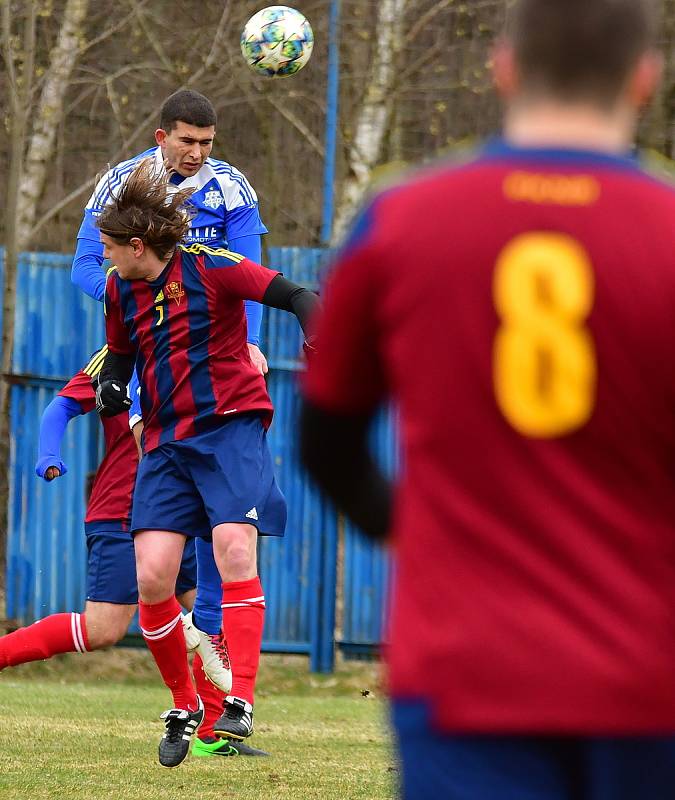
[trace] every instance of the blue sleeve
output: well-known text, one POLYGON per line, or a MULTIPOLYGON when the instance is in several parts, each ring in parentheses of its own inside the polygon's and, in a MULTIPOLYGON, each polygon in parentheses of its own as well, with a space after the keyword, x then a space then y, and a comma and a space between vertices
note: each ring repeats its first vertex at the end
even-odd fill
POLYGON ((63 475, 67 473, 67 467, 61 459, 60 454, 61 442, 70 419, 83 414, 83 409, 77 401, 66 397, 58 396, 46 407, 41 420, 39 435, 39 453, 35 468, 36 474, 43 479, 47 469, 52 466, 57 467, 63 475))
POLYGON ((225 215, 225 232, 229 248, 233 251, 232 241, 242 237, 255 236, 259 236, 268 233, 268 230, 261 219, 257 202, 255 203, 226 210, 225 215))
POLYGON ((142 420, 142 411, 140 401, 140 386, 136 370, 134 369, 130 383, 128 385, 128 391, 131 401, 131 405, 129 411, 129 423, 131 427, 138 422, 142 420))
MULTIPOLYGON (((262 251, 260 235, 255 235, 247 235, 232 239, 228 239, 228 249, 244 256, 257 263, 261 263, 262 251)), ((260 331, 263 313, 263 308, 262 304, 252 301, 246 300, 245 304, 248 334, 247 339, 249 343, 259 346, 260 340, 260 331)))
POLYGON ((91 212, 87 210, 78 234, 76 251, 72 266, 71 277, 74 284, 84 292, 98 301, 103 301, 105 286, 105 273, 102 268, 103 260, 103 247, 91 212))

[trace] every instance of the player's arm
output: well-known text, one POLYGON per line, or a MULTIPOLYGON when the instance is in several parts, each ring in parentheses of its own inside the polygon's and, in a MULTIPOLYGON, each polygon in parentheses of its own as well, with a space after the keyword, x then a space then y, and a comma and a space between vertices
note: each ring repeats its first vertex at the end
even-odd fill
POLYGON ((287 279, 282 274, 276 274, 272 279, 263 295, 262 300, 263 305, 290 312, 296 316, 306 338, 310 336, 309 331, 310 320, 321 304, 317 294, 287 279))
POLYGON ((85 208, 81 225, 78 232, 76 250, 71 270, 71 279, 75 285, 97 301, 102 301, 104 296, 106 281, 102 266, 104 261, 103 246, 100 240, 99 231, 95 224, 97 216, 101 213, 109 198, 109 187, 114 176, 112 169, 99 181, 85 208))
POLYGON ((374 254, 361 241, 363 236, 369 243, 368 227, 362 219, 357 229, 359 235, 342 253, 329 284, 325 305, 314 324, 319 346, 318 351, 310 361, 303 385, 304 400, 301 415, 301 450, 302 458, 311 475, 327 495, 368 535, 380 541, 386 537, 390 524, 392 501, 391 485, 371 456, 368 446, 368 429, 379 406, 387 394, 382 357, 378 350, 379 331, 373 313, 380 290, 374 254))
POLYGON ((48 482, 68 472, 67 466, 61 457, 61 444, 68 424, 73 418, 86 413, 78 401, 66 396, 58 395, 49 404, 43 413, 41 420, 39 434, 38 456, 35 466, 36 475, 48 482))
POLYGON ((142 434, 144 426, 140 398, 140 386, 136 371, 134 370, 131 381, 129 384, 128 391, 131 401, 131 405, 129 411, 129 425, 135 440, 138 452, 139 458, 142 458, 142 434))
POLYGON ((291 312, 295 314, 306 337, 310 318, 320 303, 318 296, 305 288, 288 280, 277 271, 269 269, 233 253, 225 255, 211 256, 205 259, 207 266, 206 274, 208 279, 214 283, 217 290, 244 300, 254 300, 268 306, 291 312))
POLYGON ((385 539, 390 527, 392 500, 392 487, 372 457, 368 447, 368 432, 374 414, 341 414, 324 410, 306 399, 302 406, 300 421, 301 455, 304 464, 315 481, 341 511, 345 513, 362 531, 375 540, 381 541, 385 539))
MULTIPOLYGON (((229 250, 240 254, 256 263, 262 263, 262 245, 261 236, 268 232, 261 219, 256 195, 245 177, 240 175, 245 183, 244 193, 249 195, 250 203, 226 210, 225 215, 225 224, 229 250)), ((247 323, 247 338, 251 360, 264 375, 268 370, 266 359, 260 349, 260 332, 263 314, 262 304, 248 299, 245 303, 247 323)))
POLYGON ((136 349, 130 339, 128 330, 124 322, 120 304, 118 277, 115 271, 111 271, 107 280, 104 302, 107 351, 98 376, 93 381, 96 393, 96 408, 101 416, 112 416, 129 411, 131 404, 127 388, 132 376, 135 363, 136 349))
MULTIPOLYGON (((260 234, 241 236, 228 240, 228 249, 239 254, 256 263, 260 263, 262 259, 262 247, 260 234)), ((247 324, 247 341, 258 348, 260 344, 260 331, 263 312, 261 304, 250 300, 245 301, 247 324)))
POLYGON ((35 468, 37 475, 48 481, 67 473, 67 465, 61 460, 60 447, 68 424, 74 417, 86 414, 95 408, 95 395, 91 383, 91 377, 98 369, 103 360, 106 349, 102 348, 93 354, 87 365, 73 377, 45 409, 41 421, 39 435, 39 452, 35 468))

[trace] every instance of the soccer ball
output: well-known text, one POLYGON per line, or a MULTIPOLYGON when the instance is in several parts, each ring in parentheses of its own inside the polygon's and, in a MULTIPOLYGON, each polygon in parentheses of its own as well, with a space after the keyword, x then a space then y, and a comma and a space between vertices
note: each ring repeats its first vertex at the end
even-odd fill
POLYGON ((261 10, 251 17, 244 27, 241 37, 241 50, 245 60, 252 70, 259 74, 272 77, 281 77, 295 74, 307 63, 311 55, 314 42, 313 31, 308 21, 298 10, 285 6, 271 6, 261 10))

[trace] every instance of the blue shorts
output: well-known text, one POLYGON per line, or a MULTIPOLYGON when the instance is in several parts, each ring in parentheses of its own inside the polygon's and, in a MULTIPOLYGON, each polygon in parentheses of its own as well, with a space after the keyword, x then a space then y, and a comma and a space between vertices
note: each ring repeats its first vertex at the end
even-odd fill
POLYGON ((427 800, 438 798, 446 800, 670 800, 675 796, 675 737, 633 737, 611 738, 561 736, 450 735, 435 731, 430 724, 427 704, 420 702, 393 702, 392 714, 397 736, 402 768, 402 796, 404 800, 427 800))
POLYGON ((139 464, 134 495, 131 528, 133 532, 147 529, 173 531, 190 537, 201 536, 205 527, 209 530, 222 523, 244 523, 254 525, 261 534, 283 536, 286 522, 286 503, 274 477, 272 459, 267 445, 266 432, 258 416, 242 416, 234 418, 210 431, 182 440, 165 443, 144 456, 139 464))
MULTIPOLYGON (((133 539, 130 533, 112 529, 105 530, 105 524, 88 524, 86 537, 88 556, 87 581, 87 601, 134 605, 138 603, 135 557, 133 539)), ((180 595, 196 587, 196 560, 194 540, 190 539, 186 543, 180 570, 176 583, 176 594, 180 595)))

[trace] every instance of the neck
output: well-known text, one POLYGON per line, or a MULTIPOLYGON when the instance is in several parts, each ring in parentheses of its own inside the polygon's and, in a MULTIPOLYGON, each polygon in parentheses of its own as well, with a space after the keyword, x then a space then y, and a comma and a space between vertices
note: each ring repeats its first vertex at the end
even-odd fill
POLYGON ((145 277, 146 281, 151 282, 158 278, 173 257, 175 250, 173 250, 166 259, 161 260, 153 253, 151 262, 148 266, 148 271, 145 277))
POLYGON ((504 138, 511 144, 522 147, 547 147, 591 150, 613 154, 625 154, 631 149, 636 121, 635 116, 630 110, 622 106, 607 112, 585 105, 568 105, 551 102, 523 102, 511 104, 507 110, 504 122, 504 138))

